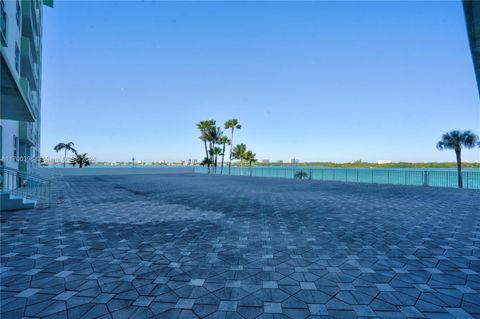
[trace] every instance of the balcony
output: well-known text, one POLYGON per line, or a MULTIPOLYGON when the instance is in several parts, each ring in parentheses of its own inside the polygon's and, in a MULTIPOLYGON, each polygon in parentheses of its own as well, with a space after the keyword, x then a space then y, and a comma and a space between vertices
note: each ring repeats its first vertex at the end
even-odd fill
POLYGON ((21 77, 20 80, 20 87, 25 97, 27 102, 32 110, 33 110, 31 98, 31 93, 30 82, 27 78, 23 77, 21 77))
POLYGON ((37 63, 33 63, 32 67, 33 71, 33 77, 35 81, 35 85, 31 88, 35 89, 38 89, 40 79, 38 65, 37 63))
MULTIPOLYGON (((16 72, 13 66, 5 59, 3 49, 0 48, 1 54, 0 74, 1 76, 1 89, 0 118, 5 119, 21 121, 27 121, 31 122, 35 121, 35 116, 30 103, 29 98, 23 91, 28 92, 29 90, 22 89, 20 82, 12 75, 16 72)), ((22 85, 27 86, 28 81, 22 85)))
POLYGON ((32 51, 32 41, 27 37, 22 36, 21 43, 21 75, 27 78, 30 82, 30 87, 33 89, 38 89, 38 70, 35 62, 34 55, 32 51))
POLYGON ((38 37, 40 29, 39 24, 39 12, 36 1, 28 0, 22 0, 21 5, 22 3, 23 27, 24 33, 30 36, 34 36, 38 37))
POLYGON ((0 41, 2 46, 7 46, 7 29, 8 23, 7 19, 8 19, 6 12, 4 8, 4 6, 3 4, 0 8, 0 41))
POLYGON ((35 25, 37 20, 35 16, 34 2, 32 1, 22 1, 22 31, 23 35, 25 35, 34 38, 34 37, 38 37, 38 29, 35 25))
POLYGON ((19 136, 20 142, 24 143, 27 145, 32 146, 36 144, 34 131, 33 129, 33 125, 32 123, 24 122, 20 122, 19 125, 19 136))
POLYGON ((34 114, 35 118, 38 118, 40 106, 39 108, 39 98, 38 91, 35 91, 31 90, 30 93, 29 99, 30 99, 32 111, 34 114))
POLYGON ((30 109, 34 118, 38 119, 39 117, 38 99, 36 95, 37 95, 37 91, 33 91, 30 85, 30 83, 25 77, 21 77, 20 80, 20 86, 24 96, 25 96, 26 100, 30 107, 30 109))

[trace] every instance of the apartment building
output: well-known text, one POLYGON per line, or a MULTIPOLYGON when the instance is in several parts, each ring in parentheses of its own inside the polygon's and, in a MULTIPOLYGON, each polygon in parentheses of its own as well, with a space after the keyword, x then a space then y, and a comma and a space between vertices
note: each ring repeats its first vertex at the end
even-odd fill
POLYGON ((463 0, 464 11, 470 47, 473 60, 473 63, 477 81, 477 85, 480 93, 480 1, 463 0))
POLYGON ((1 61, 0 72, 1 76, 0 135, 0 155, 4 166, 26 172, 33 170, 39 165, 40 147, 41 101, 41 75, 42 65, 41 61, 42 53, 42 24, 43 8, 41 0, 0 0, 0 41, 1 61))

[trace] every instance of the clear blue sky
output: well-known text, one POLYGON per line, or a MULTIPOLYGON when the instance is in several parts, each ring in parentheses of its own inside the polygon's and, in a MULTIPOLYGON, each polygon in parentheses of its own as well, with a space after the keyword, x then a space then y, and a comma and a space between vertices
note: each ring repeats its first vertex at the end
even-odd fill
MULTIPOLYGON (((453 129, 472 129, 480 134, 480 106, 467 38, 461 1, 380 2, 199 2, 135 2, 55 1, 55 8, 44 8, 44 20, 42 106, 42 156, 55 156, 52 147, 59 141, 74 141, 79 151, 86 152, 102 161, 138 159, 146 161, 203 158, 203 149, 195 125, 199 120, 213 118, 219 123, 235 116, 244 126, 236 136, 236 142, 243 142, 255 151, 260 159, 283 160, 293 157, 306 161, 392 160, 397 161, 449 161, 454 159, 453 152, 438 152, 434 146, 443 132, 453 129)), ((479 149, 464 153, 467 160, 480 160, 479 149)))

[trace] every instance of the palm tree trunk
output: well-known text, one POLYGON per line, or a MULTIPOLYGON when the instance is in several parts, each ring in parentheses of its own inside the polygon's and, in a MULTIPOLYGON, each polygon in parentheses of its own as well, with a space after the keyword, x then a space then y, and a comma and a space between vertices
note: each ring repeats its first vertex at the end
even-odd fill
POLYGON ((66 163, 66 154, 67 150, 65 147, 64 156, 63 166, 65 169, 66 163))
POLYGON ((458 178, 458 188, 463 188, 463 182, 461 168, 461 150, 455 150, 457 164, 458 178))
POLYGON ((232 126, 231 134, 230 145, 229 162, 229 175, 231 175, 231 169, 232 155, 233 139, 234 129, 232 126))
POLYGON ((210 140, 209 144, 209 148, 210 160, 208 165, 212 167, 213 173, 214 171, 214 155, 212 151, 213 149, 212 143, 210 140))
POLYGON ((224 159, 225 155, 225 142, 223 145, 222 155, 221 168, 221 174, 223 174, 224 159))
MULTIPOLYGON (((207 161, 209 158, 207 146, 207 142, 208 141, 204 140, 204 144, 206 155, 207 161)), ((207 164, 208 169, 208 173, 210 173, 210 166, 211 165, 207 164)))

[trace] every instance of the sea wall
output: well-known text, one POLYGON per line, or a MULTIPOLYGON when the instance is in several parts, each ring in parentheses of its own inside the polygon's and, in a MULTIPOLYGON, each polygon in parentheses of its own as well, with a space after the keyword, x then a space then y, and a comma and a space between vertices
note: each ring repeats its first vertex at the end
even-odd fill
POLYGON ((165 167, 145 168, 139 167, 135 168, 127 167, 89 168, 91 167, 79 168, 75 168, 69 167, 67 168, 44 168, 38 169, 35 173, 39 175, 47 177, 55 175, 68 176, 75 176, 98 175, 125 175, 154 174, 169 174, 190 173, 194 173, 194 167, 165 167))

